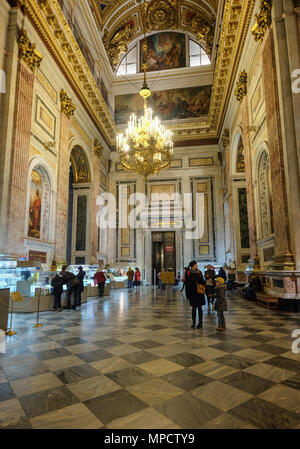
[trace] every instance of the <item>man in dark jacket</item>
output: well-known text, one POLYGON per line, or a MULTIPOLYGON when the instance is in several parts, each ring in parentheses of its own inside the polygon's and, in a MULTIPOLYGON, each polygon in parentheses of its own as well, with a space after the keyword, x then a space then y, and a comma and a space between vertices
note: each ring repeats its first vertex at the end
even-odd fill
POLYGON ((202 328, 202 322, 203 314, 202 307, 205 303, 205 298, 204 294, 205 288, 205 282, 201 271, 198 269, 196 261, 192 261, 189 265, 188 270, 185 275, 185 286, 186 296, 189 300, 190 304, 192 308, 192 320, 193 322, 191 326, 194 330, 195 329, 197 309, 198 311, 199 319, 199 323, 197 329, 202 328), (197 285, 203 285, 203 293, 198 293, 197 285))
POLYGON ((53 312, 62 311, 61 302, 61 296, 63 292, 63 281, 61 273, 57 273, 54 277, 51 282, 51 286, 53 287, 52 292, 52 293, 54 297, 53 312))
POLYGON ((79 270, 76 276, 80 283, 80 285, 78 293, 78 306, 81 306, 81 294, 84 290, 84 283, 83 281, 86 274, 87 273, 83 270, 82 266, 79 266, 78 269, 79 270))
POLYGON ((67 265, 64 265, 60 274, 62 275, 63 283, 65 283, 66 284, 68 289, 67 294, 67 309, 73 308, 71 309, 76 310, 76 307, 78 303, 78 299, 80 284, 79 280, 78 280, 74 274, 68 271, 67 270, 67 265), (70 307, 72 292, 74 295, 74 301, 72 307, 70 307))

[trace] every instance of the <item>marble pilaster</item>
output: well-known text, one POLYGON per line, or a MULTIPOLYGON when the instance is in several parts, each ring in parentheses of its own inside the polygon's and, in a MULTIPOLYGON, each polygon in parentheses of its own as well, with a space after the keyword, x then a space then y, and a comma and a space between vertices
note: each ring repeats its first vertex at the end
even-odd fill
POLYGON ((288 206, 287 202, 282 143, 280 124, 279 109, 276 79, 276 72, 274 54, 273 36, 270 32, 266 39, 265 45, 262 54, 262 61, 263 75, 265 83, 265 99, 269 149, 270 167, 273 197, 276 201, 273 201, 274 226, 275 230, 275 247, 274 268, 281 269, 289 267, 294 268, 293 259, 290 248, 288 206))
POLYGON ((90 233, 91 237, 90 248, 90 264, 97 263, 98 243, 99 228, 98 228, 96 220, 97 219, 98 207, 96 204, 97 198, 99 194, 100 175, 99 158, 95 155, 93 155, 92 160, 92 164, 94 176, 94 181, 91 190, 91 229, 90 233))
POLYGON ((249 122, 248 97, 247 94, 243 100, 241 108, 242 119, 243 141, 244 148, 245 168, 245 173, 247 196, 248 222, 249 230, 250 252, 249 268, 254 269, 259 269, 259 263, 257 247, 256 243, 257 239, 256 226, 255 205, 254 200, 254 191, 252 177, 252 170, 251 149, 250 136, 248 131, 250 123, 249 122))
POLYGON ((69 147, 70 127, 70 120, 62 111, 60 119, 60 140, 59 144, 58 171, 57 180, 58 178, 57 191, 56 221, 55 243, 56 251, 55 255, 57 262, 65 262, 66 258, 67 229, 68 217, 68 185, 70 161, 69 147))
POLYGON ((18 65, 17 81, 15 99, 14 130, 11 149, 11 165, 9 189, 10 190, 8 212, 8 245, 7 249, 10 254, 24 255, 24 243, 25 221, 27 212, 26 207, 27 185, 29 162, 30 137, 32 112, 34 79, 34 72, 28 67, 24 61, 20 59, 18 65))

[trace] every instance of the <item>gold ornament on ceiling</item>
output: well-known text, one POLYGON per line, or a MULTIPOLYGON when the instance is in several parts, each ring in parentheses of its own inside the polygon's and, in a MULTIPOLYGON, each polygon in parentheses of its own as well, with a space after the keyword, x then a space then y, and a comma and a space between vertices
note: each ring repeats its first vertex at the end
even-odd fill
POLYGON ((117 66, 119 62, 120 56, 123 53, 127 53, 128 49, 128 45, 133 39, 137 31, 138 27, 137 16, 133 16, 127 19, 125 23, 119 27, 117 31, 110 37, 106 31, 103 39, 104 45, 111 63, 113 67, 117 66))
POLYGON ((256 20, 255 24, 251 30, 251 31, 254 36, 255 41, 262 43, 263 40, 266 33, 266 32, 271 25, 272 21, 271 11, 272 9, 272 5, 273 1, 271 0, 262 0, 261 2, 260 13, 255 15, 256 20))
POLYGON ((104 149, 103 145, 97 140, 99 139, 94 139, 94 152, 95 156, 99 158, 100 159, 103 153, 103 149, 104 149))
POLYGON ((178 24, 178 15, 176 5, 176 1, 170 0, 153 0, 149 3, 143 5, 144 9, 145 22, 146 30, 147 32, 169 29, 173 29, 177 28, 178 24))
POLYGON ((36 45, 35 44, 30 42, 28 37, 27 32, 25 29, 21 29, 19 33, 18 39, 19 53, 20 58, 24 61, 31 70, 34 71, 35 67, 40 67, 41 62, 43 58, 43 55, 36 49, 36 45))
POLYGON ((244 71, 240 73, 238 83, 237 81, 237 86, 235 91, 235 95, 238 101, 242 101, 243 99, 247 94, 247 73, 244 71))
POLYGON ((199 13, 194 10, 190 8, 184 7, 182 10, 182 24, 186 29, 188 31, 196 35, 198 41, 204 46, 208 56, 211 56, 212 54, 214 40, 215 28, 214 24, 210 24, 205 20, 203 18, 199 13))

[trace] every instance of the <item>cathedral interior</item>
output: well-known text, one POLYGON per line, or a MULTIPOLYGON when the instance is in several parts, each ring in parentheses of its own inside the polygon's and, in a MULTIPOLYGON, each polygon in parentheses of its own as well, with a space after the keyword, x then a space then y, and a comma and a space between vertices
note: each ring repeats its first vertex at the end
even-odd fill
POLYGON ((300 429, 300 356, 296 338, 300 332, 300 0, 0 0, 0 329, 0 429, 42 429, 300 429), (226 332, 216 333, 216 313, 204 304, 202 329, 191 329, 190 306, 184 294, 169 279, 183 271, 194 260, 203 274, 209 265, 234 277, 234 290, 227 292, 226 332), (80 309, 53 314, 52 277, 65 266, 76 275, 80 265, 85 272, 80 309), (141 287, 128 288, 128 267, 140 269, 141 287), (254 277, 261 285, 252 301, 243 297, 254 277), (94 276, 102 271, 107 279, 100 299, 94 276), (135 214, 135 226, 127 219, 135 214), (109 225, 103 226, 103 217, 108 217, 109 225))

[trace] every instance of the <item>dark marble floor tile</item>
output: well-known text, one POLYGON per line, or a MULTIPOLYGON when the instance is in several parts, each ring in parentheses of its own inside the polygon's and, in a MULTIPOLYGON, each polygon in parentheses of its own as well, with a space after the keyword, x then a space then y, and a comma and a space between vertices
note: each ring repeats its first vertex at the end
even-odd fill
POLYGON ((72 338, 66 339, 62 339, 60 342, 60 344, 64 346, 67 350, 67 346, 70 346, 79 344, 84 343, 88 343, 88 341, 82 338, 78 337, 74 337, 72 338))
POLYGON ((271 365, 276 366, 280 368, 286 369, 291 371, 300 372, 300 359, 297 361, 283 357, 278 356, 273 358, 266 361, 264 362, 271 365))
POLYGON ((259 398, 253 398, 231 410, 228 412, 231 414, 242 420, 250 423, 256 427, 262 429, 292 429, 299 423, 300 419, 299 415, 270 403, 259 398))
POLYGON ((287 352, 287 348, 280 347, 275 345, 276 343, 276 339, 274 343, 274 345, 270 344, 263 344, 256 346, 255 345, 255 350, 257 350, 272 354, 277 355, 279 355, 287 352))
POLYGON ((145 330, 146 329, 155 331, 156 330, 166 329, 168 327, 164 326, 160 326, 162 325, 153 324, 155 325, 145 326, 145 330))
POLYGON ((76 355, 83 360, 88 363, 96 361, 101 360, 112 357, 112 354, 104 350, 100 349, 98 350, 90 351, 76 355))
POLYGON ((67 334, 68 332, 67 330, 63 329, 53 329, 49 330, 44 330, 43 333, 44 335, 48 336, 60 334, 67 334))
POLYGON ((139 383, 144 382, 154 377, 149 373, 143 370, 138 367, 131 367, 127 368, 124 368, 120 370, 114 371, 105 375, 118 384, 124 387, 130 386, 139 383))
POLYGON ((64 386, 32 394, 19 398, 19 402, 25 411, 28 417, 31 418, 56 410, 60 409, 79 402, 79 401, 67 387, 64 386))
POLYGON ((198 356, 191 353, 185 352, 182 353, 173 355, 174 356, 167 357, 167 359, 173 362, 183 366, 188 367, 204 362, 204 361, 205 360, 198 356))
MULTIPOLYGON (((275 340, 272 338, 261 335, 253 334, 251 334, 251 337, 250 337, 252 341, 258 341, 256 342, 267 343, 272 342, 275 340)), ((247 340, 246 338, 245 341, 247 340)))
POLYGON ((48 369, 43 363, 39 362, 34 362, 28 364, 12 366, 10 367, 4 368, 5 374, 9 381, 11 381, 27 377, 43 374, 49 371, 48 369))
POLYGON ((209 347, 211 347, 225 352, 232 353, 242 350, 242 347, 240 346, 235 345, 231 343, 227 343, 227 341, 220 343, 219 343, 209 347))
POLYGON ((240 331, 252 333, 260 332, 262 330, 256 329, 258 328, 244 326, 244 327, 239 328, 238 331, 240 331))
POLYGON ((27 355, 31 354, 31 352, 27 347, 22 345, 22 346, 10 348, 9 345, 7 345, 5 354, 1 353, 0 354, 0 358, 8 358, 15 357, 28 354, 27 355))
POLYGON ((136 413, 148 407, 145 403, 127 391, 123 390, 118 390, 118 391, 96 398, 89 400, 84 402, 84 404, 99 420, 105 424, 108 424, 114 420, 120 418, 136 413))
POLYGON ((5 401, 11 399, 15 397, 15 394, 10 385, 7 381, 6 383, 1 383, 0 386, 0 402, 5 401))
POLYGON ((272 381, 247 373, 243 371, 239 371, 223 378, 218 380, 224 383, 233 387, 237 388, 246 392, 253 395, 259 395, 259 394, 275 385, 272 381))
POLYGON ((161 379, 178 387, 186 391, 192 390, 200 386, 205 385, 211 382, 213 380, 208 377, 191 370, 187 368, 183 370, 170 373, 161 377, 161 379))
POLYGON ((35 352, 35 356, 40 360, 42 361, 65 356, 71 355, 70 351, 69 353, 65 348, 55 348, 57 349, 43 351, 37 352, 35 352))
POLYGON ((140 341, 131 343, 131 345, 136 347, 140 349, 144 349, 144 350, 153 348, 161 346, 163 346, 163 344, 157 342, 152 340, 144 340, 140 341))
POLYGON ((230 354, 230 355, 215 359, 214 361, 218 363, 228 365, 234 368, 239 369, 241 370, 249 367, 254 364, 256 363, 254 362, 250 362, 250 361, 234 355, 230 354))
POLYGON ((203 425, 207 422, 215 418, 221 414, 220 410, 205 402, 196 398, 191 393, 186 393, 182 395, 161 403, 157 404, 154 408, 161 413, 166 416, 172 421, 177 424, 182 428, 187 429, 196 429, 203 425))
POLYGON ((154 355, 149 352, 145 351, 139 351, 137 352, 126 354, 120 357, 131 363, 139 365, 137 364, 140 364, 145 363, 151 361, 158 360, 156 359, 160 358, 154 355))
MULTIPOLYGON (((299 374, 294 377, 288 379, 283 382, 282 383, 282 384, 295 389, 300 390, 300 378, 299 374)), ((1 384, 0 386, 1 388, 1 384)))
POLYGON ((85 365, 79 365, 68 368, 61 370, 55 371, 54 373, 64 384, 68 384, 77 382, 83 379, 94 377, 99 375, 99 371, 87 364, 85 365))
POLYGON ((122 341, 118 340, 114 338, 109 339, 100 341, 93 342, 93 344, 99 346, 101 348, 107 348, 118 345, 122 344, 122 341))

